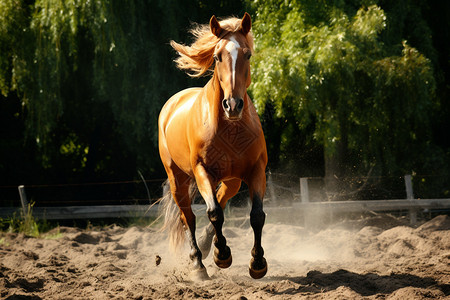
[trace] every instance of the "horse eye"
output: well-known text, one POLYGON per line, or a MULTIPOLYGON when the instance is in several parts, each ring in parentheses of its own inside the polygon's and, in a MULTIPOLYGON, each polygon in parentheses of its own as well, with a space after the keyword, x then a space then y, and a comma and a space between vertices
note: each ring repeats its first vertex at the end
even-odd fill
POLYGON ((246 56, 246 57, 249 61, 252 56, 251 52, 248 52, 246 56))
POLYGON ((220 56, 219 56, 215 54, 214 53, 213 57, 216 62, 220 62, 221 60, 220 56))

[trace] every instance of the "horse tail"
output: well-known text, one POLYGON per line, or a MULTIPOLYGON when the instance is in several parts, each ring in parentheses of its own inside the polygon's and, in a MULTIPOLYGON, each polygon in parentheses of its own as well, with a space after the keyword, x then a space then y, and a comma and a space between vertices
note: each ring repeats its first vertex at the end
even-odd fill
POLYGON ((161 229, 163 231, 167 231, 169 235, 169 242, 170 250, 176 252, 181 248, 184 243, 185 239, 185 232, 184 225, 181 219, 181 211, 177 205, 171 193, 169 180, 167 179, 163 185, 163 195, 160 199, 160 215, 164 215, 164 223, 161 229))
MULTIPOLYGON (((181 218, 181 211, 175 201, 171 192, 169 179, 167 179, 163 185, 163 195, 160 199, 160 216, 164 215, 164 223, 161 229, 163 231, 168 231, 169 237, 169 244, 171 251, 177 252, 184 245, 185 239, 185 226, 181 218)), ((195 181, 192 181, 190 185, 189 191, 189 195, 190 199, 194 198, 197 192, 195 181)))

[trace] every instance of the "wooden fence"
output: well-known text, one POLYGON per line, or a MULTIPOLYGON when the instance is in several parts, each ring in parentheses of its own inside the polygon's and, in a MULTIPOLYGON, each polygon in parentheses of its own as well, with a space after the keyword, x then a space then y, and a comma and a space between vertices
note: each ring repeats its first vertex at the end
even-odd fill
MULTIPOLYGON (((417 212, 425 209, 432 210, 450 209, 450 199, 415 199, 412 188, 411 175, 405 175, 405 184, 407 199, 381 200, 369 200, 322 202, 310 202, 308 184, 308 178, 300 178, 300 193, 292 205, 287 207, 286 206, 266 205, 265 212, 270 216, 278 213, 303 216, 305 225, 312 219, 318 217, 317 212, 325 213, 364 212, 391 211, 397 211, 404 210, 408 211, 411 224, 417 223, 417 212)), ((158 214, 158 205, 101 205, 97 206, 75 206, 53 207, 32 207, 33 218, 42 219, 53 220, 74 219, 118 218, 135 217, 150 217, 155 218, 158 214)), ((26 195, 24 186, 19 186, 19 191, 22 207, 4 208, 0 208, 0 218, 23 215, 26 216, 30 207, 26 195)), ((205 212, 206 206, 197 204, 192 206, 195 213, 205 212)), ((248 218, 248 208, 234 208, 230 211, 241 215, 245 212, 248 218)), ((270 186, 271 182, 270 177, 268 183, 269 197, 276 197, 270 186)))

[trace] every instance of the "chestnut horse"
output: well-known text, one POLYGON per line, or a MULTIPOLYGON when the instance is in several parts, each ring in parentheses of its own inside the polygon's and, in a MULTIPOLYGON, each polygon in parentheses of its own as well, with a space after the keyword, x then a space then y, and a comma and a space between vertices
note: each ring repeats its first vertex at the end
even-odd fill
POLYGON ((267 271, 267 265, 261 243, 262 230, 265 220, 263 209, 263 201, 266 185, 265 169, 267 164, 267 156, 266 145, 260 121, 254 106, 246 91, 251 82, 249 60, 253 51, 253 38, 251 32, 251 18, 246 12, 242 19, 229 18, 219 22, 214 15, 210 20, 209 25, 198 26, 191 31, 196 38, 193 44, 188 46, 171 41, 171 46, 177 51, 179 56, 175 61, 180 69, 190 71, 189 75, 196 77, 203 75, 214 67, 212 77, 203 88, 189 88, 177 93, 168 100, 160 112, 159 121, 159 146, 160 156, 168 176, 165 192, 161 201, 165 206, 165 228, 169 228, 169 234, 172 248, 184 243, 185 229, 191 246, 190 258, 193 264, 193 275, 199 278, 209 278, 202 261, 208 254, 214 236, 214 262, 221 268, 228 268, 232 262, 231 252, 222 233, 224 218, 223 210, 228 200, 237 193, 243 180, 248 186, 252 203, 250 220, 254 233, 254 245, 249 270, 251 277, 258 279, 263 277, 267 271), (211 223, 206 229, 198 245, 195 236, 195 216, 191 208, 195 187, 197 188, 206 203, 208 216, 211 223))

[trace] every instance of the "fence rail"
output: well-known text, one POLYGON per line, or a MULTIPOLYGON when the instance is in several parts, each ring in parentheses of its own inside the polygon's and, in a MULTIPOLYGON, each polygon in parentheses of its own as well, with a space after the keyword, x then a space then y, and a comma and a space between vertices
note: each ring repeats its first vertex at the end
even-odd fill
POLYGON ((401 199, 394 199, 392 200, 371 200, 349 201, 323 202, 295 203, 292 207, 307 210, 327 210, 335 212, 357 212, 380 211, 410 210, 413 209, 443 209, 450 208, 450 199, 413 199, 409 200, 401 199))
MULTIPOLYGON (((433 210, 446 209, 450 209, 450 199, 415 199, 412 187, 410 174, 404 177, 407 199, 381 200, 332 201, 320 202, 309 202, 308 178, 300 178, 300 193, 295 201, 289 206, 280 207, 267 205, 264 209, 268 215, 280 212, 288 212, 292 215, 302 215, 305 221, 305 225, 319 212, 341 213, 344 212, 360 212, 395 211, 408 210, 411 224, 417 223, 417 212, 426 209, 433 210)), ((158 214, 158 206, 142 205, 97 205, 95 206, 75 206, 53 207, 33 207, 32 212, 34 218, 41 219, 53 220, 78 219, 115 218, 138 217, 156 217, 158 214)), ((29 207, 24 186, 18 186, 22 207, 0 207, 0 218, 6 218, 14 216, 27 215, 29 207)), ((205 211, 206 205, 196 204, 193 207, 194 212, 205 211)), ((248 208, 233 208, 232 211, 238 213, 243 212, 248 210, 248 208)), ((268 186, 270 192, 271 179, 269 175, 268 186)), ((270 197, 275 197, 274 193, 269 193, 270 197)))
MULTIPOLYGON (((436 210, 443 209, 450 209, 450 199, 398 199, 394 200, 374 200, 323 202, 299 202, 295 203, 291 206, 267 206, 263 209, 269 215, 288 211, 290 214, 307 215, 311 215, 318 211, 339 213, 348 212, 356 212, 360 213, 369 212, 409 210, 418 211, 422 209, 436 210)), ((78 206, 56 207, 34 207, 32 211, 33 216, 37 219, 55 220, 72 219, 120 218, 133 217, 157 217, 158 213, 158 206, 142 205, 102 205, 100 206, 78 206)), ((0 208, 0 218, 6 218, 15 215, 20 216, 22 212, 22 207, 16 207, 14 208, 0 208)), ((193 211, 197 213, 205 212, 206 206, 202 204, 193 204, 193 211)), ((249 208, 233 208, 232 211, 242 213, 249 208)))
MULTIPOLYGON (((53 207, 32 207, 32 216, 37 219, 55 220, 74 219, 90 219, 113 218, 142 217, 156 217, 159 213, 157 205, 153 206, 147 205, 101 205, 97 206, 75 206, 53 207)), ((17 207, 13 208, 9 207, 7 208, 0 208, 0 218, 6 218, 15 215, 20 216, 24 209, 17 207)), ((207 206, 195 204, 192 207, 194 211, 202 210, 207 206)))

